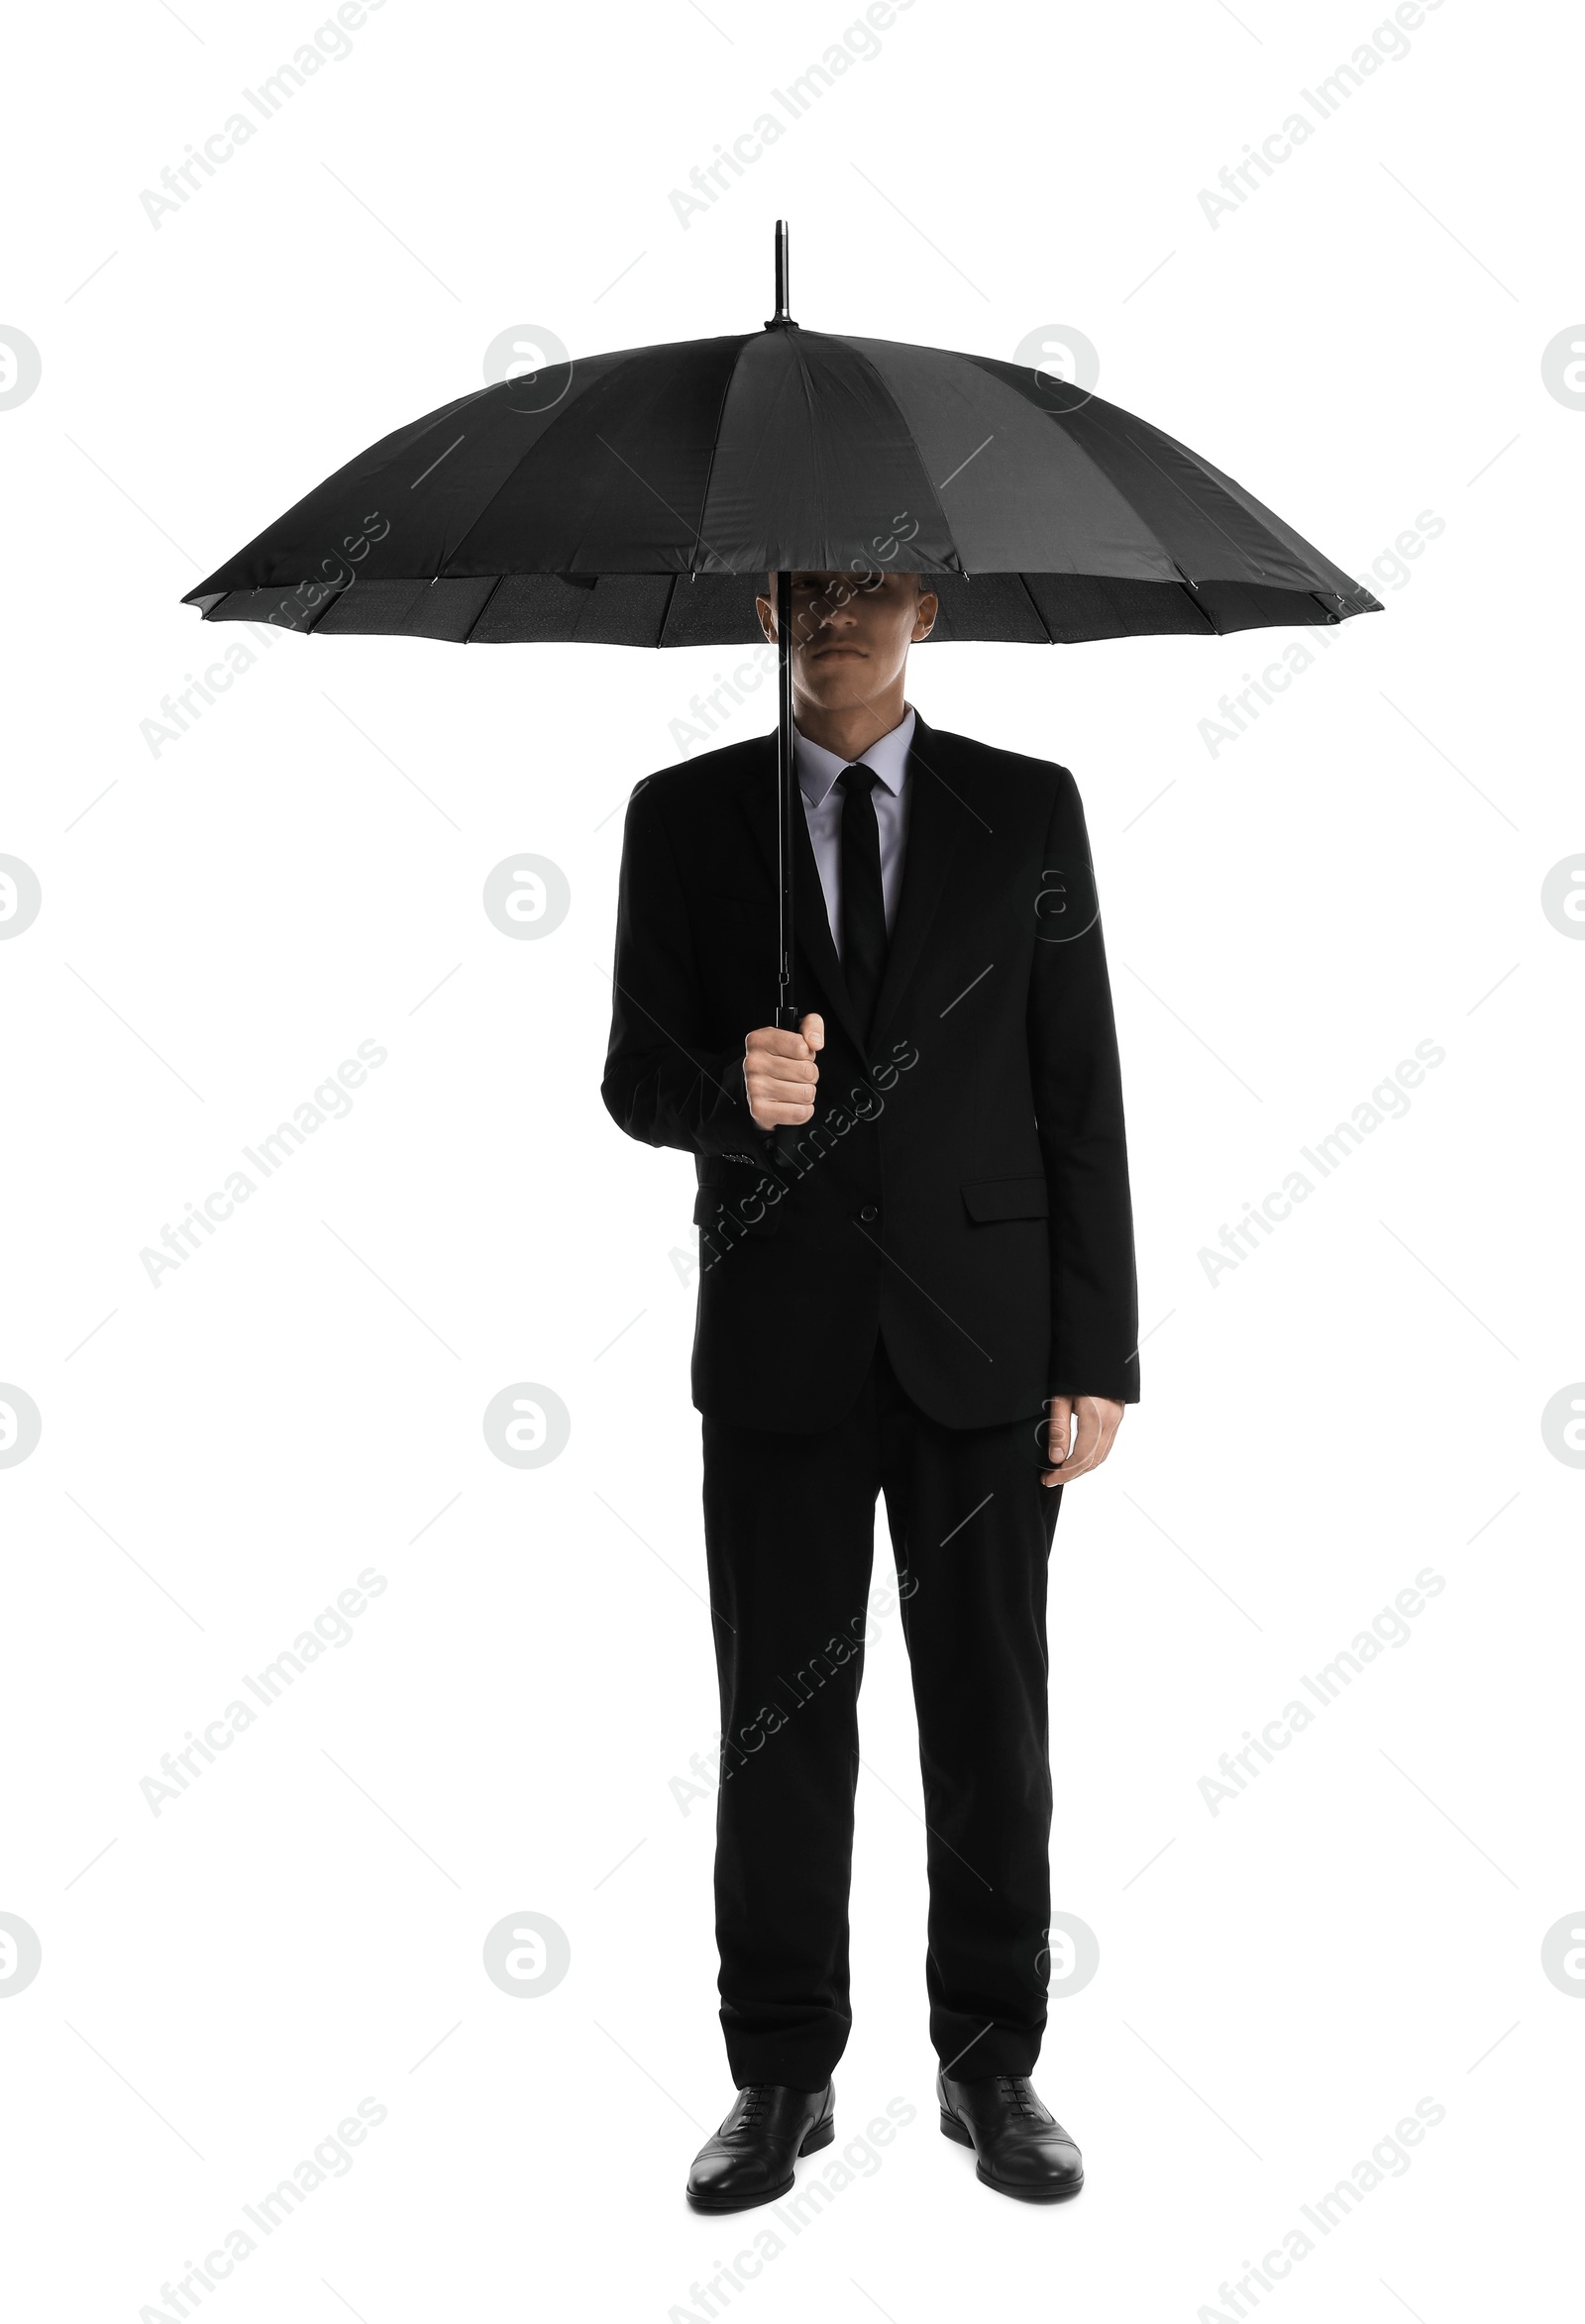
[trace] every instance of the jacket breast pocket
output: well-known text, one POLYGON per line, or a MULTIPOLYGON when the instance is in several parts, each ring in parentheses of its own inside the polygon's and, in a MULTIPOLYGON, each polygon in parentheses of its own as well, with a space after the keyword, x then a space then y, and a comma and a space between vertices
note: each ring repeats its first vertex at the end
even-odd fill
POLYGON ((1044 1176, 1019 1176, 963 1182, 961 1190, 969 1217, 978 1223, 1045 1217, 1049 1215, 1049 1189, 1044 1176))

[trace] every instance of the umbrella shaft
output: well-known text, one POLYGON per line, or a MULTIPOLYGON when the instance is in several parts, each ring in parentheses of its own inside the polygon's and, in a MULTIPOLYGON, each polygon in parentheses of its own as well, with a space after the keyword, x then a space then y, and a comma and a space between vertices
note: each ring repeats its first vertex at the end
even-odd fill
POLYGON ((778 952, 779 990, 776 1022, 780 1029, 797 1029, 797 1012, 792 990, 792 958, 794 938, 794 812, 797 796, 794 761, 792 668, 792 578, 790 572, 779 572, 776 579, 776 598, 779 674, 778 803, 779 910, 778 952))

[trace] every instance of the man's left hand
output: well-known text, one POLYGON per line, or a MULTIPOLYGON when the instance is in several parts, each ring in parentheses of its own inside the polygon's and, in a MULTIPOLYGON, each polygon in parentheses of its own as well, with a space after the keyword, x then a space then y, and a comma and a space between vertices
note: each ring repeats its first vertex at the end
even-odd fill
POLYGON ((1084 1396, 1059 1396, 1048 1400, 1049 1417, 1047 1451, 1052 1467, 1042 1473, 1042 1483, 1048 1487, 1063 1485, 1096 1468, 1107 1458, 1123 1416, 1124 1406, 1116 1400, 1084 1396))

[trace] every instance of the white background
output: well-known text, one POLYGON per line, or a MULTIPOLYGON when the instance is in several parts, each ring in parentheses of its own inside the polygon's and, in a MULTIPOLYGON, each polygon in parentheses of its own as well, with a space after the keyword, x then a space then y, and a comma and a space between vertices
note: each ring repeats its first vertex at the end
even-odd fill
MULTIPOLYGON (((1261 2302, 1289 2319, 1555 2313, 1579 2176, 1581 2005, 1541 1973, 1542 1936, 1585 1905, 1578 1803, 1579 1513, 1585 1478, 1542 1443, 1542 1407, 1585 1373, 1576 1193, 1581 946, 1542 914, 1547 870, 1580 850, 1576 602, 1584 413, 1546 390, 1541 351, 1579 320, 1575 26, 1561 10, 1451 1, 1215 227, 1198 199, 1384 19, 1253 0, 1060 12, 916 1, 782 141, 685 229, 668 198, 854 22, 837 7, 783 21, 740 0, 542 11, 395 0, 158 227, 139 200, 324 22, 305 8, 134 1, 28 15, 10 34, 5 322, 42 350, 38 391, 0 415, 9 677, 1 849, 33 867, 44 908, 1 953, 7 1203, 0 1368, 41 1410, 39 1448, 2 1471, 6 1831, 0 1906, 38 1932, 43 1968, 0 2006, 9 2308, 52 2319, 199 2313, 159 2296, 368 2096, 386 2119, 201 2305, 231 2319, 725 2315, 924 2320, 985 2309, 1188 2320, 1269 2249, 1425 2097, 1446 2116, 1261 2302), (1101 388, 1224 467, 1383 598, 1215 758, 1199 728, 1291 635, 920 650, 909 693, 933 723, 1071 765, 1088 804, 1122 1042, 1139 1239, 1145 1386, 1107 1468, 1066 1496, 1052 1565, 1053 1902, 1096 1932, 1100 1972, 1053 2008, 1037 2084, 1086 2151, 1087 2190, 1057 2211, 1001 2200, 936 2129, 923 1984, 923 1832, 900 1633, 883 1622, 864 1684, 851 2038, 832 2158, 895 2098, 916 2117, 739 2289, 689 2296, 773 2220, 694 2218, 682 2181, 731 2094, 715 2018, 710 1801, 674 1791, 716 1728, 690 1401, 691 1164, 622 1140, 599 1104, 622 805, 722 655, 282 638, 157 757, 141 729, 239 630, 202 630, 179 594, 361 445, 479 382, 485 345, 518 325, 584 352, 759 327, 778 213, 793 221, 792 312, 806 325, 1010 355, 1042 325, 1082 330, 1101 352, 1101 388), (355 1099, 157 1290, 139 1256, 367 1039, 389 1052, 355 1099), (139 1786, 370 1566, 387 1581, 352 1633, 158 1816, 139 1786), (1252 1256, 1212 1284, 1199 1254, 1424 1040, 1446 1061, 1252 1256), (1427 1565, 1446 1587, 1309 1731, 1214 1816, 1199 1786, 1427 1565), (482 913, 485 875, 523 851, 564 869, 573 908, 545 941, 511 942, 482 913), (572 1441, 547 1467, 508 1468, 484 1444, 485 1403, 525 1380, 565 1400, 572 1441), (482 1972, 485 1933, 529 1911, 567 1932, 572 1967, 554 1991, 509 1997, 482 1972), (1377 564, 1426 510, 1443 525, 1412 565, 1377 564)), ((770 726, 765 688, 730 731, 770 726)))

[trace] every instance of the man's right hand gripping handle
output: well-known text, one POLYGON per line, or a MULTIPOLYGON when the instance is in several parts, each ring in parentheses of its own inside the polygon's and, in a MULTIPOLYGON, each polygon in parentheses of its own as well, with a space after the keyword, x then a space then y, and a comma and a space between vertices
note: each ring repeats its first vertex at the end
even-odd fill
POLYGON ((763 1131, 806 1123, 813 1115, 818 1069, 815 1059, 824 1042, 823 1022, 818 1012, 802 1016, 797 1032, 768 1026, 750 1031, 745 1044, 744 1071, 745 1090, 752 1118, 763 1131))

